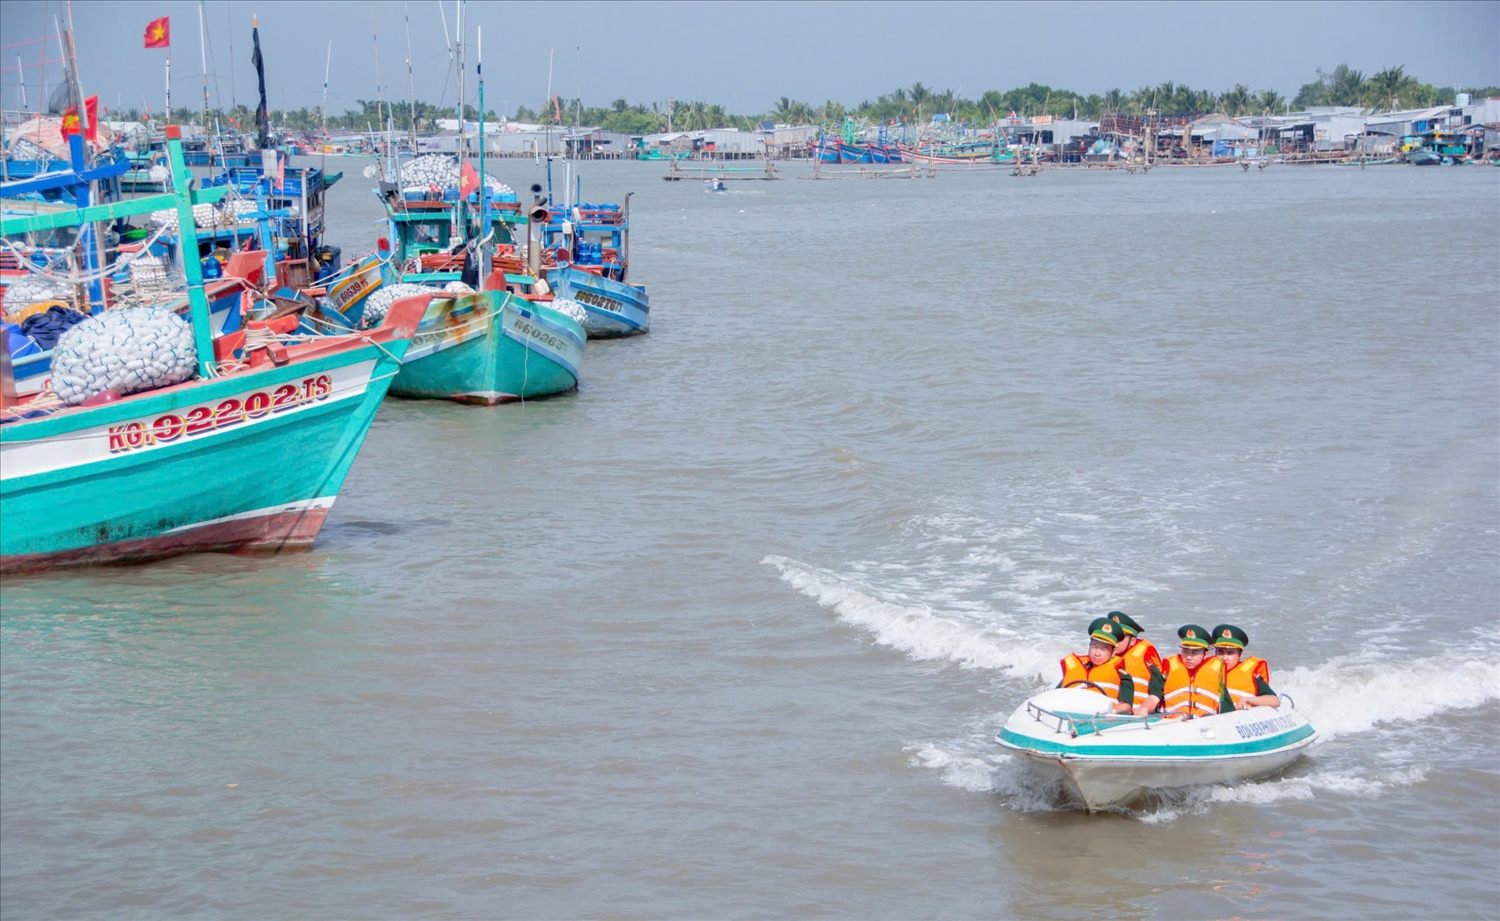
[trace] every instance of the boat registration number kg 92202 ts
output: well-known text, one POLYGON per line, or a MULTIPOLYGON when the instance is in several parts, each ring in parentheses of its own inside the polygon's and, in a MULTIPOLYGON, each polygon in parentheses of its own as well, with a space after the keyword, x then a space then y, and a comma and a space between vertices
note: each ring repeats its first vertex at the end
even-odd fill
POLYGON ((153 445, 170 443, 182 437, 192 437, 298 407, 305 404, 326 400, 332 392, 332 377, 327 373, 304 379, 301 383, 285 383, 270 391, 258 391, 212 403, 195 406, 180 413, 167 413, 150 422, 134 421, 109 428, 109 452, 115 454, 153 445))

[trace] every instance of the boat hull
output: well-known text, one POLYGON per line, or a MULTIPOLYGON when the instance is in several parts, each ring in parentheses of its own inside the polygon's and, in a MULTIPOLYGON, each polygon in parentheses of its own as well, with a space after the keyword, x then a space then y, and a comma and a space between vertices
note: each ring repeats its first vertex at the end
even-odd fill
POLYGON ((391 385, 391 395, 416 399, 443 399, 486 405, 532 399, 575 390, 586 337, 582 327, 564 314, 504 292, 492 291, 457 297, 433 297, 400 370, 391 385))
POLYGON ((572 299, 582 305, 587 315, 584 325, 589 338, 611 338, 641 334, 649 331, 649 299, 645 292, 635 286, 599 276, 575 268, 565 267, 549 272, 548 281, 557 297, 572 299))
POLYGON ((356 456, 414 329, 420 307, 399 310, 397 305, 382 330, 336 343, 297 347, 304 355, 290 363, 135 395, 114 403, 6 425, 0 432, 0 574, 93 564, 136 562, 197 551, 277 552, 310 548, 356 456))
POLYGON ((1108 702, 1102 695, 1083 689, 1056 689, 1036 696, 1017 710, 997 737, 997 742, 1018 754, 1036 770, 1057 780, 1090 811, 1126 807, 1141 801, 1154 791, 1246 781, 1273 774, 1299 759, 1316 739, 1316 732, 1294 709, 1261 707, 1191 720, 1122 718, 1108 716, 1108 702))

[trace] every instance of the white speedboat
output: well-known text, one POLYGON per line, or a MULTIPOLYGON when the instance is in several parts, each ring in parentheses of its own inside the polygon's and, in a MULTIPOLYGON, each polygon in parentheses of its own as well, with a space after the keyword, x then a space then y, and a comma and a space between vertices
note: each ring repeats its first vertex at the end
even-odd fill
POLYGON ((1281 708, 1259 707, 1214 716, 1186 719, 1155 714, 1143 717, 1111 713, 1111 701, 1100 693, 1082 688, 1051 689, 1028 699, 1011 717, 996 738, 1000 744, 1022 756, 1041 772, 1059 776, 1090 811, 1129 805, 1150 790, 1244 781, 1277 772, 1299 758, 1316 738, 1316 732, 1284 695, 1281 708))

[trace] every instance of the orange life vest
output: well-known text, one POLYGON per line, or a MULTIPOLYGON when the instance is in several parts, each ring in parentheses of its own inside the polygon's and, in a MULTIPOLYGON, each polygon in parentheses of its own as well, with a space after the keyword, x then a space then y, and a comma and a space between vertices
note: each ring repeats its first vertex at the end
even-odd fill
POLYGON ((1124 669, 1132 676, 1135 687, 1135 702, 1140 703, 1147 697, 1151 679, 1150 666, 1155 665, 1158 670, 1165 672, 1159 653, 1152 643, 1146 640, 1138 639, 1122 657, 1124 669))
POLYGON ((1242 701, 1257 696, 1254 677, 1258 676, 1269 686, 1269 668, 1265 661, 1255 657, 1242 657, 1239 663, 1225 675, 1225 685, 1232 699, 1237 705, 1242 701))
MULTIPOLYGON (((1089 681, 1101 688, 1108 697, 1118 701, 1120 696, 1120 675, 1123 669, 1123 662, 1120 656, 1113 656, 1101 665, 1093 666, 1087 658, 1070 653, 1061 662, 1063 675, 1061 683, 1061 687, 1067 687, 1074 682, 1089 681)), ((1086 685, 1078 685, 1091 690, 1096 690, 1086 685)))
POLYGON ((1224 671, 1222 661, 1210 654, 1195 672, 1190 672, 1179 654, 1166 659, 1165 681, 1161 708, 1166 712, 1187 715, 1208 716, 1220 713, 1220 698, 1224 683, 1224 671))

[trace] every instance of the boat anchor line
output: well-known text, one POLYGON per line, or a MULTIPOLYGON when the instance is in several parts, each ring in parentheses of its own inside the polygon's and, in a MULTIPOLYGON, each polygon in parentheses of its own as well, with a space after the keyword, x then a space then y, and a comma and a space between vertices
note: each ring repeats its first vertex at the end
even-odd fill
POLYGON ((363 394, 372 383, 394 375, 371 376, 377 359, 370 359, 299 380, 301 387, 288 382, 269 390, 246 391, 152 417, 142 417, 112 425, 101 425, 70 434, 0 445, 0 481, 17 481, 23 478, 152 451, 202 436, 213 437, 264 424, 274 419, 298 414, 318 405, 331 405, 363 394))

